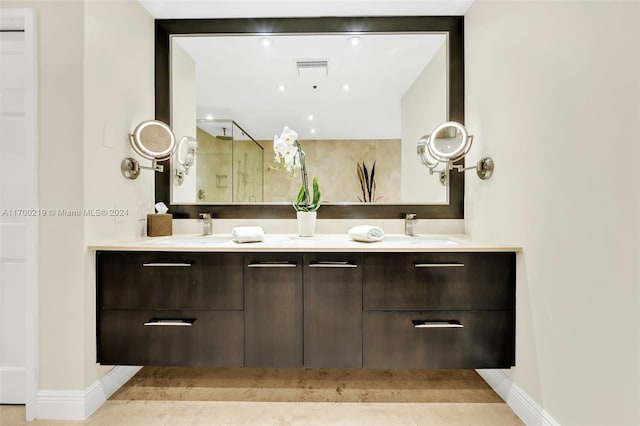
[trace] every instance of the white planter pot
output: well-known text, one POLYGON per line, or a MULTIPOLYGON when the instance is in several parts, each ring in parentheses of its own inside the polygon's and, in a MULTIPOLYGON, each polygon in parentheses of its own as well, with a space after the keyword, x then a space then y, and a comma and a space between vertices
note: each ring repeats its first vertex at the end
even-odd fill
POLYGON ((315 232, 316 222, 316 211, 311 212, 297 211, 297 217, 298 231, 300 236, 304 237, 308 237, 313 236, 315 232))

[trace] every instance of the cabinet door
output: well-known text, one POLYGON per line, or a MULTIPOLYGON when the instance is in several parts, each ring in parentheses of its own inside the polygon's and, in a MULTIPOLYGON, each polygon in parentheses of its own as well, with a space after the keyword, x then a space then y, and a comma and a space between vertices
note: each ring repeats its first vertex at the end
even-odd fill
POLYGON ((304 283, 304 366, 312 368, 357 368, 362 366, 362 278, 361 255, 346 253, 333 254, 320 253, 305 256, 304 283))
POLYGON ((515 305, 515 253, 448 253, 369 253, 364 255, 364 280, 363 297, 364 310, 495 310, 512 309, 515 305))
POLYGON ((299 367, 303 366, 302 345, 302 259, 300 255, 283 253, 266 253, 245 256, 245 366, 250 367, 299 367))

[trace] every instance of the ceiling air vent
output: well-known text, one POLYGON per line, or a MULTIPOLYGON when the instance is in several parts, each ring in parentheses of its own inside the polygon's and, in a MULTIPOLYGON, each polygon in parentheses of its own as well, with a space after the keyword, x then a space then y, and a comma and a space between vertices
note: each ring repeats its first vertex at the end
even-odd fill
POLYGON ((328 76, 328 60, 319 60, 297 60, 296 63, 297 70, 300 77, 311 75, 316 76, 321 75, 328 76))

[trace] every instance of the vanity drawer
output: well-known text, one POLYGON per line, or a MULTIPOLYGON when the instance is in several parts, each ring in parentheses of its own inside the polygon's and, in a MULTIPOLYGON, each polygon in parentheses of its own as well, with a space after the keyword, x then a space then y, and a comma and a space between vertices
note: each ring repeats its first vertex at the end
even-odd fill
POLYGON ((103 310, 99 312, 98 343, 98 362, 105 365, 141 365, 176 366, 243 366, 244 360, 243 336, 244 326, 243 312, 239 311, 184 311, 124 310, 103 310))
POLYGON ((515 316, 513 311, 459 311, 419 312, 365 312, 363 318, 363 363, 365 368, 508 368, 515 365, 515 316))
POLYGON ((363 304, 364 310, 425 310, 512 309, 515 305, 515 254, 506 252, 486 253, 443 253, 370 253, 364 255, 364 271, 363 304))
POLYGON ((96 263, 99 304, 104 308, 161 309, 214 309, 243 310, 242 255, 236 253, 142 252, 97 252, 96 263))

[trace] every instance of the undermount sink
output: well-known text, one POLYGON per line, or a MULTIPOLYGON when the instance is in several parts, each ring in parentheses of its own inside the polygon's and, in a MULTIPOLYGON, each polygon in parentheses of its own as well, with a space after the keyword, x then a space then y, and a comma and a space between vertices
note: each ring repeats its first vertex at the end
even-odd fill
POLYGON ((385 236, 381 242, 389 244, 405 245, 403 244, 426 246, 432 247, 453 246, 459 245, 459 242, 447 237, 431 236, 385 236))
POLYGON ((227 242, 231 240, 231 237, 221 237, 202 236, 198 237, 171 237, 156 241, 152 241, 151 244, 158 245, 180 246, 181 245, 213 245, 222 244, 227 242))

